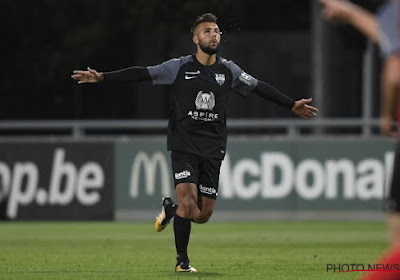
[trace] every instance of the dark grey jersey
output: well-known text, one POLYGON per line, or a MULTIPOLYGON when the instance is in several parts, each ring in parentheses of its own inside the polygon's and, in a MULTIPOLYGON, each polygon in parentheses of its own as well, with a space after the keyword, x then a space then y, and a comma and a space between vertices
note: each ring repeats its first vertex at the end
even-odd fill
POLYGON ((161 64, 147 67, 154 85, 172 85, 172 109, 170 113, 168 132, 168 150, 176 150, 185 151, 205 157, 209 157, 223 159, 225 154, 227 135, 225 109, 228 95, 231 90, 245 96, 249 94, 257 86, 258 80, 246 73, 236 64, 218 56, 216 63, 210 66, 203 66, 196 58, 194 54, 176 59, 172 59, 161 64))

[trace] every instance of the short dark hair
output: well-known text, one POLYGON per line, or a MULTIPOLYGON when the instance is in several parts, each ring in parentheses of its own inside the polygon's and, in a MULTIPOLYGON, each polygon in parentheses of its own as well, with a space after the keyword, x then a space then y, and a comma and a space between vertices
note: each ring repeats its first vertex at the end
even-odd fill
POLYGON ((195 28, 200 24, 206 22, 218 23, 217 22, 217 18, 214 14, 210 13, 206 13, 199 16, 197 17, 193 24, 191 28, 191 32, 193 33, 195 28))

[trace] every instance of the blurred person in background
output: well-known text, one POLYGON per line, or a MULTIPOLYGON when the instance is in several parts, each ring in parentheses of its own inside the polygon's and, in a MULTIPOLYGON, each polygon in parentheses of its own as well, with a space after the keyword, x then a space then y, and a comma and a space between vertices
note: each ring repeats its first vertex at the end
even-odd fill
POLYGON ((178 203, 174 203, 170 197, 164 197, 162 201, 162 209, 155 222, 155 228, 157 232, 162 231, 169 223, 174 217, 173 225, 177 255, 176 272, 198 272, 190 264, 187 251, 192 222, 199 223, 206 223, 213 213, 218 191, 220 167, 226 151, 227 130, 226 125, 225 107, 228 95, 231 90, 241 95, 246 96, 252 93, 292 111, 295 114, 305 119, 316 117, 317 108, 307 105, 312 99, 303 99, 296 101, 280 92, 268 84, 249 75, 233 62, 217 55, 221 39, 221 33, 215 15, 208 13, 197 18, 192 26, 192 39, 197 49, 195 54, 169 60, 155 66, 143 67, 136 66, 121 70, 105 73, 100 73, 88 67, 87 71, 75 70, 71 77, 81 83, 95 83, 104 81, 123 82, 152 81, 154 85, 171 85, 173 94, 172 109, 170 113, 168 129, 168 148, 171 152, 172 166, 174 177, 175 191, 178 203))
MULTIPOLYGON (((381 6, 376 15, 365 9, 357 5, 345 0, 319 0, 323 5, 323 15, 327 20, 340 22, 352 25, 367 37, 376 43, 379 44, 383 61, 383 70, 381 79, 382 83, 382 101, 380 131, 384 135, 390 137, 396 136, 392 129, 392 122, 397 118, 399 128, 400 126, 399 94, 400 76, 400 0, 388 0, 381 6)), ((386 206, 388 213, 387 217, 389 228, 391 247, 381 261, 388 264, 395 264, 400 265, 400 145, 399 136, 397 135, 398 142, 397 144, 390 193, 386 206)), ((400 279, 400 274, 396 273, 383 273, 376 272, 365 276, 363 279, 400 279)))

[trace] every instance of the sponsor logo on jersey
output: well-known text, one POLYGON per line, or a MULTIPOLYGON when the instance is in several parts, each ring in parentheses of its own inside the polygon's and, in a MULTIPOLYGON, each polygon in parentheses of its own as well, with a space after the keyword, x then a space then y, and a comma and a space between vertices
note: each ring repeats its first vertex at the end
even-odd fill
POLYGON ((213 194, 217 195, 217 190, 213 187, 209 187, 202 185, 200 185, 200 192, 206 194, 211 195, 215 195, 213 194))
POLYGON ((207 92, 199 91, 196 97, 195 101, 196 109, 211 110, 209 111, 213 110, 213 109, 215 105, 215 96, 213 92, 205 93, 207 92))
POLYGON ((191 175, 190 171, 186 170, 184 170, 184 171, 176 173, 175 174, 175 179, 179 180, 180 179, 188 178, 190 175, 191 177, 191 175))
POLYGON ((205 112, 193 111, 189 111, 188 114, 192 119, 196 120, 200 120, 208 122, 214 121, 219 118, 219 115, 211 112, 205 112))
POLYGON ((188 80, 196 78, 200 73, 199 69, 198 71, 193 72, 187 71, 185 73, 185 79, 188 80))
POLYGON ((199 120, 202 121, 210 122, 214 121, 219 118, 219 115, 215 113, 211 112, 206 112, 208 111, 212 111, 215 106, 215 96, 213 92, 207 92, 199 91, 196 97, 195 102, 196 110, 190 110, 187 115, 191 117, 193 119, 197 121, 199 120), (196 111, 198 110, 202 110, 200 111, 196 111))
POLYGON ((196 78, 198 76, 185 76, 185 79, 188 80, 196 78))
POLYGON ((225 80, 225 74, 215 74, 215 79, 217 83, 221 86, 224 84, 225 80))

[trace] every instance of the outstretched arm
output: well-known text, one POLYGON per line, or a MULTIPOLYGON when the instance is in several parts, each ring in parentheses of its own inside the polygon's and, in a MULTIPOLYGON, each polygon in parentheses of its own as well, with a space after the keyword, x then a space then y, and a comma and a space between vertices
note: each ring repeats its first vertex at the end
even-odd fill
POLYGON ((100 73, 95 70, 88 67, 87 71, 79 70, 74 70, 73 73, 72 78, 78 81, 79 84, 84 83, 95 83, 104 81, 123 82, 135 82, 140 81, 151 80, 151 78, 148 69, 145 67, 136 66, 120 70, 109 72, 100 73))
POLYGON ((314 107, 307 104, 307 103, 311 103, 312 99, 303 99, 296 101, 289 97, 283 94, 279 91, 267 83, 262 81, 258 81, 257 87, 252 91, 259 96, 269 101, 286 108, 291 110, 295 114, 303 118, 303 119, 307 119, 315 117, 318 109, 314 107))
POLYGON ((326 19, 332 21, 337 21, 346 23, 351 25, 356 28, 366 36, 370 39, 377 43, 379 39, 379 31, 378 22, 374 14, 363 8, 346 0, 319 0, 324 5, 323 14, 326 19))
POLYGON ((396 135, 392 130, 392 123, 395 119, 396 105, 399 98, 400 80, 400 55, 396 55, 388 58, 385 62, 383 71, 382 76, 382 112, 381 117, 380 130, 382 134, 390 137, 396 135))

